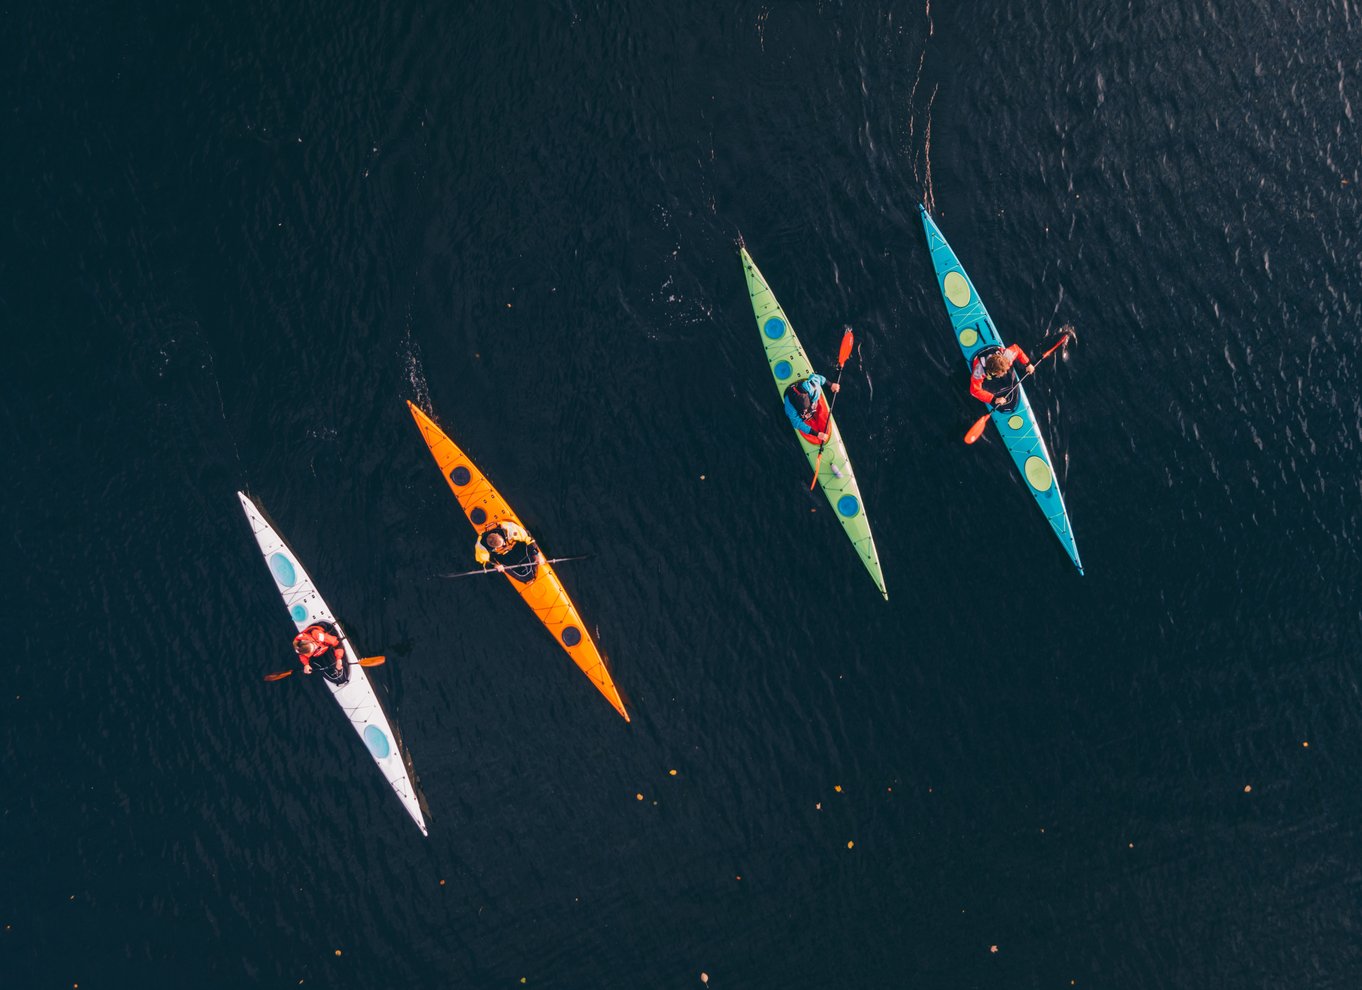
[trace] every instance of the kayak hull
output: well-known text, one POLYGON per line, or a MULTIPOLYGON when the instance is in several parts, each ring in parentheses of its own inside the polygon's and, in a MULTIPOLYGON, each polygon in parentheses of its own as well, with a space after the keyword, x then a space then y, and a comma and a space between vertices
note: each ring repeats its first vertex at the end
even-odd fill
POLYGON ((246 493, 238 492, 240 501, 266 564, 298 632, 317 622, 333 625, 342 643, 348 663, 348 678, 340 685, 326 677, 315 678, 325 683, 396 796, 423 834, 429 835, 420 799, 413 783, 411 769, 400 739, 388 719, 365 669, 357 663, 360 656, 332 611, 320 594, 300 561, 266 518, 262 509, 246 493))
MULTIPOLYGON (((833 511, 882 596, 887 600, 888 596, 877 551, 854 472, 834 417, 829 414, 825 430, 828 435, 818 476, 819 483, 833 511)), ((744 246, 740 251, 753 310, 770 369, 782 403, 788 386, 813 374, 813 368, 788 318, 744 246)), ((818 461, 819 446, 790 428, 805 453, 811 473, 818 461)))
MULTIPOLYGON (((1018 383, 1015 407, 1007 411, 992 409, 991 419, 1023 481, 1081 576, 1083 569, 1065 504, 1048 450, 1042 437, 1024 388, 1018 383)), ((983 303, 960 262, 925 207, 918 205, 939 288, 967 367, 972 367, 974 355, 987 348, 1004 346, 983 303)))
MULTIPOLYGON (((533 580, 524 583, 507 574, 506 578, 565 652, 626 721, 631 718, 596 645, 551 564, 541 561, 533 580)), ((436 423, 417 406, 408 401, 408 407, 446 483, 456 498, 476 533, 481 533, 489 522, 512 522, 529 532, 523 523, 486 477, 436 423)))

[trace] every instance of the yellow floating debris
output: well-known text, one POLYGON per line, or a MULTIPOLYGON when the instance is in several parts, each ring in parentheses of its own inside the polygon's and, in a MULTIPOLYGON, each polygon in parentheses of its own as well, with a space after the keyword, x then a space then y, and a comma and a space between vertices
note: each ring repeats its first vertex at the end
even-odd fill
POLYGON ((847 848, 851 850, 854 846, 854 841, 849 840, 847 843, 847 848))
POLYGON ((678 772, 676 769, 670 769, 669 771, 669 775, 672 776, 677 776, 678 772))
POLYGON ((338 949, 336 949, 335 951, 334 949, 334 954, 337 958, 338 957, 342 956, 342 950, 338 949))
POLYGON ((990 946, 990 952, 994 954, 998 953, 999 950, 998 945, 995 944, 990 946))
POLYGON ((1251 793, 1252 789, 1251 785, 1245 785, 1243 789, 1243 793, 1251 793))
POLYGON ((644 800, 644 796, 640 793, 636 793, 636 798, 639 802, 644 800))
POLYGON ((834 785, 835 792, 840 793, 842 792, 842 787, 839 783, 838 785, 834 785))
POLYGON ((705 971, 700 974, 701 983, 706 984, 709 982, 709 976, 705 971))

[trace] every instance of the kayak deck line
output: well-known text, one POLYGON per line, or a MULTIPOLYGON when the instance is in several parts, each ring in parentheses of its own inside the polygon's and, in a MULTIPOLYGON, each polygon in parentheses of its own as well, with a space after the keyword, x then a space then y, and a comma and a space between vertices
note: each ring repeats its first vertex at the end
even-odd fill
MULTIPOLYGON (((545 627, 597 689, 628 723, 630 716, 600 652, 551 564, 540 562, 535 578, 526 584, 506 573, 507 579, 545 627)), ((446 483, 458 501, 475 532, 480 534, 488 521, 512 522, 529 532, 510 506, 476 465, 423 410, 408 400, 407 405, 446 483)))
MULTIPOLYGON (((822 445, 825 461, 818 473, 818 482, 850 541, 884 599, 888 598, 880 562, 857 482, 842 437, 834 419, 829 412, 826 431, 830 438, 822 445)), ((753 311, 771 372, 781 401, 788 386, 813 374, 814 370, 789 320, 745 246, 739 248, 753 311)), ((820 446, 797 437, 812 471, 818 462, 820 446)))
POLYGON ((361 656, 297 557, 266 517, 264 510, 249 496, 238 490, 238 496, 261 553, 292 620, 299 632, 316 623, 330 624, 335 629, 345 651, 348 664, 348 679, 339 685, 325 676, 318 676, 327 686, 388 783, 423 835, 429 836, 421 799, 413 781, 414 771, 399 734, 392 725, 364 668, 357 662, 361 656))
MULTIPOLYGON (((1084 572, 1059 484, 1050 455, 1023 387, 1019 380, 1015 386, 1017 399, 1012 409, 990 409, 990 417, 1025 484, 1081 576, 1084 572)), ((987 348, 1002 347, 1002 341, 982 301, 960 262, 924 205, 919 204, 920 215, 939 288, 967 367, 971 367, 974 355, 987 348)))

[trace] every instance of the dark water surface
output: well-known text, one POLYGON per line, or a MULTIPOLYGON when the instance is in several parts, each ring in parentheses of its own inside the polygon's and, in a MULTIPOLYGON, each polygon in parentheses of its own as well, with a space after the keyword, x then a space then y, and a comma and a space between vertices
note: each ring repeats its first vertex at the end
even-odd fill
POLYGON ((931 4, 592 4, 250 4, 10 9, 3 76, 5 230, 0 272, 7 582, 0 743, 0 983, 7 987, 700 987, 733 987, 1362 987, 1362 699, 1356 667, 1362 278, 1358 103, 1362 9, 1354 0, 931 4), (1007 337, 1032 348, 1063 321, 1078 324, 1080 344, 1029 390, 1054 454, 1088 576, 1077 577, 996 441, 960 443, 975 415, 914 210, 927 200, 1007 337), (287 663, 290 626, 232 493, 241 486, 261 499, 364 651, 390 656, 375 676, 410 748, 431 813, 431 838, 420 838, 317 682, 260 678, 287 663), (619 720, 500 581, 430 579, 470 565, 472 536, 405 411, 406 397, 426 405, 496 482, 551 554, 595 553, 561 569, 632 707, 633 724, 619 720), (821 368, 832 362, 843 321, 861 340, 838 410, 878 541, 892 601, 883 603, 807 478, 763 361, 735 247, 741 233, 821 368))

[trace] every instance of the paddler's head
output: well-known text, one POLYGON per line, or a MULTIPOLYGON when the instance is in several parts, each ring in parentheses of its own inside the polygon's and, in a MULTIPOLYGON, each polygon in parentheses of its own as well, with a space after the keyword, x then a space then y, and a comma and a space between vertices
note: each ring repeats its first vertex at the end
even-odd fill
POLYGON ((505 543, 505 539, 501 533, 493 531, 487 534, 484 539, 485 544, 489 550, 498 551, 505 543))
POLYGON ((985 369, 988 376, 992 378, 998 378, 1008 373, 1013 363, 1013 358, 1007 350, 991 352, 985 360, 985 369))
POLYGON ((305 633, 301 633, 293 640, 293 645, 297 654, 304 657, 311 656, 315 651, 318 644, 313 638, 305 633))

